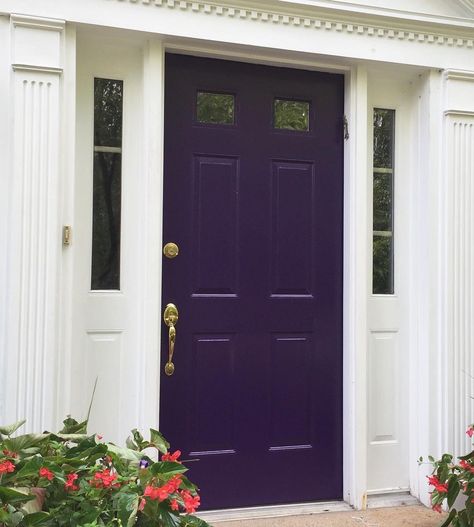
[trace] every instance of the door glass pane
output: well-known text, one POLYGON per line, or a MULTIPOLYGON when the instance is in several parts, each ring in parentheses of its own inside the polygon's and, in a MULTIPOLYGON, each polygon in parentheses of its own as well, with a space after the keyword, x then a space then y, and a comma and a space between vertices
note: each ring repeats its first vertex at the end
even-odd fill
POLYGON ((300 131, 309 131, 309 118, 310 102, 280 99, 275 99, 274 104, 274 127, 278 129, 282 129, 300 131))
POLYGON ((215 124, 234 124, 235 103, 233 95, 227 94, 204 92, 197 92, 197 101, 196 105, 197 111, 197 120, 202 123, 215 124))
POLYGON ((120 290, 121 189, 122 141, 122 125, 123 81, 100 79, 95 79, 94 94, 94 138, 93 199, 92 256, 91 290, 120 290))
POLYGON ((394 294, 394 260, 393 205, 394 157, 394 142, 395 110, 374 109, 373 124, 374 128, 373 181, 373 294, 394 294))

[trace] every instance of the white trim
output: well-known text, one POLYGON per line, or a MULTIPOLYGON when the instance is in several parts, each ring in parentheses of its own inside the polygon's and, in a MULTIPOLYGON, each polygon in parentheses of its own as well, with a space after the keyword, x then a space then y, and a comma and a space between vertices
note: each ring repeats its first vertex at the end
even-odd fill
POLYGON ((20 15, 21 14, 11 14, 11 21, 14 27, 21 27, 62 32, 65 27, 65 21, 57 19, 37 17, 20 15))
MULTIPOLYGON (((373 20, 369 22, 361 18, 348 21, 342 18, 320 16, 302 15, 295 16, 293 11, 284 12, 273 9, 264 10, 258 7, 247 8, 243 6, 232 6, 223 4, 204 2, 206 3, 184 0, 142 0, 142 4, 147 7, 154 6, 169 9, 177 9, 182 12, 188 11, 194 13, 215 14, 221 17, 227 17, 236 20, 249 20, 269 24, 277 24, 297 26, 303 29, 314 29, 324 31, 342 32, 361 36, 366 35, 378 38, 385 38, 393 40, 404 40, 412 42, 462 47, 474 48, 474 42, 472 38, 431 30, 422 31, 412 27, 395 25, 390 26, 387 21, 373 20)), ((474 22, 463 20, 462 25, 471 30, 474 26, 474 22)), ((137 4, 137 0, 125 0, 131 3, 137 4)), ((123 2, 124 0, 114 0, 123 2)))
POLYGON ((15 71, 24 71, 37 72, 54 73, 61 74, 64 70, 61 68, 49 67, 45 67, 23 64, 12 64, 12 69, 15 71))
POLYGON ((462 80, 471 82, 474 81, 474 71, 459 70, 449 69, 444 72, 445 79, 448 80, 462 80))
POLYGON ((220 522, 242 520, 285 517, 292 516, 309 515, 333 512, 347 512, 353 510, 346 502, 340 501, 331 501, 329 502, 323 502, 296 504, 272 506, 252 507, 210 511, 198 513, 199 518, 211 523, 220 522))
POLYGON ((474 117, 474 111, 468 111, 460 110, 451 109, 443 111, 445 116, 465 117, 474 117))

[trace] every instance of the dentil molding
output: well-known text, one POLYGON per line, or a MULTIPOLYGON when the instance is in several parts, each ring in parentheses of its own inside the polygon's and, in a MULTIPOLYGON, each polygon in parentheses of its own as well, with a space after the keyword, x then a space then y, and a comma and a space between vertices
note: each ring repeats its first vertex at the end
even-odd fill
POLYGON ((309 29, 359 35, 425 44, 429 44, 465 48, 474 48, 474 38, 459 37, 435 32, 414 31, 413 29, 405 29, 385 27, 369 24, 325 19, 321 17, 297 16, 267 10, 239 7, 187 0, 112 0, 118 1, 157 7, 219 16, 250 21, 280 25, 289 25, 309 29))

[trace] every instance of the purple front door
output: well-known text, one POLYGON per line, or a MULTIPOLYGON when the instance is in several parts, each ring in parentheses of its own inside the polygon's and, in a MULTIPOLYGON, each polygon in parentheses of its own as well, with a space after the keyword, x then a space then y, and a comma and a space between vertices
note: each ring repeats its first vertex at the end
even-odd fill
POLYGON ((165 376, 164 367, 168 357, 168 328, 163 324, 160 428, 175 449, 182 449, 184 460, 191 460, 189 477, 200 486, 203 509, 294 503, 342 498, 342 235, 343 213, 343 76, 169 54, 166 60, 164 221, 164 243, 173 242, 179 246, 179 256, 163 261, 163 308, 173 302, 179 310, 174 359, 175 375, 165 376))

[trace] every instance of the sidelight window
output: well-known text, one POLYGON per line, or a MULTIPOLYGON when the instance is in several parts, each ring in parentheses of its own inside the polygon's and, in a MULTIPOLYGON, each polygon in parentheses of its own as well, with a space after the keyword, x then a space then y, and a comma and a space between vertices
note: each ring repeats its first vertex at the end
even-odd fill
POLYGON ((120 290, 120 254, 121 232, 121 192, 122 140, 123 86, 123 81, 97 78, 94 81, 94 153, 93 176, 93 211, 92 234, 92 261, 91 290, 120 290))
POLYGON ((373 243, 373 294, 394 294, 394 221, 393 217, 394 203, 394 152, 395 114, 394 110, 375 108, 373 116, 373 243))

